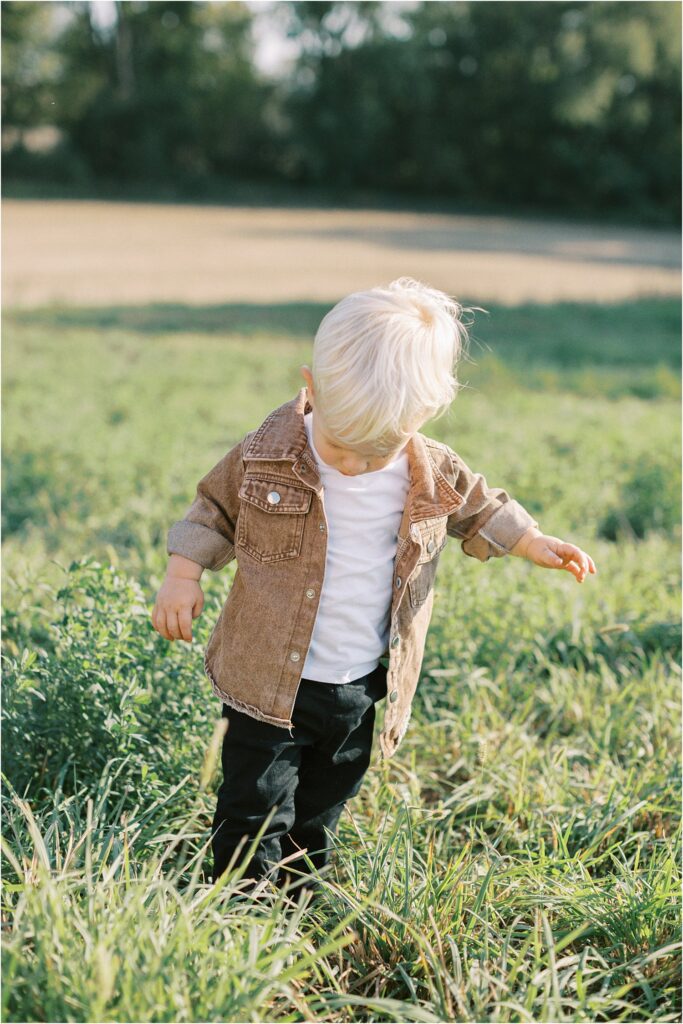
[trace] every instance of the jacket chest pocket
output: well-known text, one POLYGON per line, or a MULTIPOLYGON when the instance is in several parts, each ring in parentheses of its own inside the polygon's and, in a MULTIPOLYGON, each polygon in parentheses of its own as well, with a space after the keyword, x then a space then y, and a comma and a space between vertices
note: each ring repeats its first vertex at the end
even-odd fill
POLYGON ((408 581, 411 603, 415 608, 424 602, 433 588, 437 568, 440 555, 447 541, 446 518, 430 523, 415 524, 418 532, 415 539, 419 538, 421 546, 421 554, 413 573, 408 581))
POLYGON ((306 514, 310 509, 312 494, 309 489, 280 481, 245 476, 238 493, 241 504, 236 526, 236 546, 245 550, 256 560, 263 563, 275 562, 296 557, 300 554, 306 514))

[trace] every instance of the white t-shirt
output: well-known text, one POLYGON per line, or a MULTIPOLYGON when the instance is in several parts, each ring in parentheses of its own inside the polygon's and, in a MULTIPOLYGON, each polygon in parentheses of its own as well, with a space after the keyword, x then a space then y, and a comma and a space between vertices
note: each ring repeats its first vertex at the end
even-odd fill
POLYGON ((309 411, 304 417, 309 442, 316 459, 323 485, 323 498, 328 527, 326 566, 316 621, 302 674, 304 678, 330 683, 344 684, 373 671, 386 648, 389 634, 394 562, 399 528, 409 488, 409 464, 405 449, 390 463, 379 470, 353 476, 345 475, 324 462, 314 446, 312 435, 312 415, 309 411))

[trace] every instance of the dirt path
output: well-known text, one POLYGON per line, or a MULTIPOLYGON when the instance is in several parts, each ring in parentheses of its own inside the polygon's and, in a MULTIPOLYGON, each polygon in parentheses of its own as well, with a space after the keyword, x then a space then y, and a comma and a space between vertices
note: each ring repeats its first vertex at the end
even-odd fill
POLYGON ((81 305, 165 303, 207 304, 236 301, 259 302, 298 300, 333 301, 348 292, 408 274, 449 292, 465 303, 575 300, 612 301, 643 295, 679 295, 681 242, 677 232, 494 217, 358 210, 248 208, 72 201, 43 202, 7 200, 3 204, 3 305, 30 306, 54 302, 81 305))

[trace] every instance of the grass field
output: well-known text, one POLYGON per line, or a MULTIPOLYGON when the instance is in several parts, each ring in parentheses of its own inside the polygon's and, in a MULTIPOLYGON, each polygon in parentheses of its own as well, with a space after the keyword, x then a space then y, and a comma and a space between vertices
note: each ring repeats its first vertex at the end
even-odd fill
POLYGON ((583 584, 512 558, 478 563, 453 543, 442 555, 431 629, 411 724, 398 754, 383 765, 376 759, 340 823, 333 875, 320 905, 283 910, 240 895, 238 869, 219 891, 201 880, 218 777, 214 726, 221 712, 202 670, 202 651, 234 575, 234 564, 203 579, 207 602, 192 645, 166 643, 148 619, 165 567, 165 532, 190 503, 196 481, 241 435, 303 384, 297 367, 310 360, 312 331, 328 306, 311 302, 265 304, 25 307, 4 314, 4 752, 3 1019, 15 1021, 680 1021, 680 586, 679 303, 663 296, 609 304, 496 305, 476 317, 464 388, 448 416, 424 428, 528 506, 547 532, 575 541, 594 557, 600 573, 583 584))

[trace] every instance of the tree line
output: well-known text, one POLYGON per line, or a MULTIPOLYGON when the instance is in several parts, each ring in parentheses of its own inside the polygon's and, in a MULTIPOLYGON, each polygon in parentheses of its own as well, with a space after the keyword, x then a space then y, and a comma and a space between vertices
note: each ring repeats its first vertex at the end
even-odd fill
POLYGON ((118 1, 112 24, 102 26, 91 4, 7 1, 2 4, 3 161, 6 181, 46 182, 89 188, 98 184, 168 186, 181 195, 200 196, 237 181, 273 182, 350 194, 360 189, 423 200, 438 197, 462 204, 614 215, 668 224, 680 219, 680 116, 681 100, 680 3, 611 1, 423 2, 408 10, 377 2, 280 2, 270 15, 296 47, 296 58, 277 78, 260 72, 254 62, 253 13, 242 3, 118 1))

